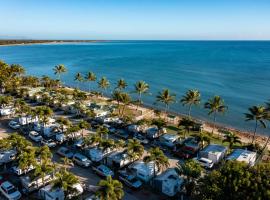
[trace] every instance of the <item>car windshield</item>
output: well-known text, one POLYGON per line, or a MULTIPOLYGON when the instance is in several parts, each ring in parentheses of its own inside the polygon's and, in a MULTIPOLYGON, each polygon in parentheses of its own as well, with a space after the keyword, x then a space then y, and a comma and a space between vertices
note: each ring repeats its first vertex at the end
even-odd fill
POLYGON ((14 187, 12 187, 8 189, 7 192, 9 194, 11 194, 17 191, 14 187))
POLYGON ((134 183, 138 182, 136 181, 138 180, 134 177, 130 178, 129 177, 129 182, 134 183))

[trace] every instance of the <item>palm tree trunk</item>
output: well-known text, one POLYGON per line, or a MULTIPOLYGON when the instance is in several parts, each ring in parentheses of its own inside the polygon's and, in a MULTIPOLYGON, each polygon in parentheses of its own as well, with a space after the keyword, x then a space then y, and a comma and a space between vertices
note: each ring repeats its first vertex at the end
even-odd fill
POLYGON ((191 118, 191 105, 190 103, 189 107, 188 116, 190 120, 191 118))
POLYGON ((139 93, 139 102, 137 104, 136 110, 138 110, 139 103, 140 105, 141 103, 141 93, 139 93))
POLYGON ((256 119, 255 127, 253 135, 251 144, 255 143, 254 142, 257 129, 258 125, 258 121, 256 119))
POLYGON ((216 119, 216 112, 214 112, 214 121, 213 125, 212 134, 213 135, 215 127, 216 119))
POLYGON ((267 150, 267 146, 270 140, 270 136, 268 136, 267 140, 262 149, 262 155, 265 150, 266 148, 267 150))
POLYGON ((89 81, 88 88, 89 94, 90 92, 90 83, 89 81))

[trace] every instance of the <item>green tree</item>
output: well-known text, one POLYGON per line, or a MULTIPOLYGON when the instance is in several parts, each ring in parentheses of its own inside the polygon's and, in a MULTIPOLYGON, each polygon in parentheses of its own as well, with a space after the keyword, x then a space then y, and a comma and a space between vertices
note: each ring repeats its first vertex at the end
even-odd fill
POLYGON ((252 142, 251 142, 253 145, 255 138, 258 126, 259 122, 263 128, 266 128, 266 120, 269 119, 266 108, 263 106, 253 106, 248 109, 249 111, 249 113, 245 113, 246 121, 251 121, 251 120, 255 121, 255 128, 253 133, 252 142))
POLYGON ((232 132, 228 131, 227 133, 226 131, 225 138, 222 142, 224 143, 228 142, 226 143, 229 143, 229 148, 232 149, 234 145, 234 144, 238 143, 241 144, 241 141, 239 137, 232 132))
POLYGON ((71 122, 68 118, 60 117, 56 120, 57 122, 58 124, 59 122, 60 128, 62 133, 64 133, 66 127, 67 130, 72 124, 71 122))
POLYGON ((98 87, 105 91, 109 88, 110 84, 110 82, 108 81, 106 77, 102 77, 98 83, 98 87))
POLYGON ((74 196, 78 195, 79 190, 78 192, 74 186, 74 185, 80 183, 78 178, 73 174, 72 173, 65 170, 61 170, 55 174, 56 178, 53 182, 53 188, 59 188, 63 189, 65 196, 65 197, 70 196, 74 196))
POLYGON ((127 93, 121 93, 120 98, 120 102, 124 105, 122 107, 122 111, 121 115, 123 118, 125 110, 125 109, 127 105, 131 102, 131 98, 129 94, 127 93))
POLYGON ((160 91, 156 98, 157 100, 157 102, 161 102, 161 103, 165 104, 165 112, 167 115, 167 112, 169 108, 169 104, 174 103, 175 101, 175 95, 171 95, 169 90, 168 89, 164 89, 161 93, 160 91))
MULTIPOLYGON (((160 148, 156 147, 155 148, 151 148, 149 151, 149 155, 145 156, 143 160, 144 162, 148 163, 152 161, 154 162, 154 170, 157 166, 158 171, 160 171, 164 169, 165 168, 169 167, 169 161, 167 157, 168 156, 165 156, 163 152, 160 148)), ((156 171, 155 169, 154 172, 154 176, 156 176, 156 171)))
POLYGON ((13 100, 13 97, 11 96, 2 96, 1 94, 0 99, 0 107, 3 108, 4 108, 12 104, 13 100))
POLYGON ((186 194, 189 196, 193 193, 197 179, 200 177, 203 171, 203 169, 200 164, 196 162, 193 160, 189 160, 184 163, 180 165, 178 165, 176 169, 177 171, 180 175, 184 175, 186 182, 185 184, 186 194))
POLYGON ((252 167, 248 166, 246 163, 235 161, 228 161, 222 165, 221 168, 212 171, 201 178, 196 186, 196 192, 193 197, 193 199, 208 200, 236 200, 243 199, 251 200, 255 199, 257 200, 270 199, 270 184, 269 180, 270 176, 270 165, 266 163, 264 164, 259 164, 252 167))
POLYGON ((219 96, 214 96, 214 97, 210 99, 205 103, 204 107, 209 110, 208 115, 212 115, 213 114, 214 121, 214 125, 212 130, 212 134, 213 134, 215 127, 216 121, 216 117, 217 113, 225 113, 225 112, 228 108, 228 107, 224 105, 224 100, 219 96))
POLYGON ((144 152, 144 146, 142 145, 141 144, 137 139, 130 139, 128 140, 127 151, 128 155, 131 160, 134 161, 141 158, 144 152))
POLYGON ((58 64, 60 65, 56 65, 53 70, 54 70, 54 74, 58 76, 58 80, 61 82, 62 82, 61 79, 61 74, 68 72, 67 71, 66 67, 62 64, 58 64))
POLYGON ((143 94, 147 94, 148 90, 149 90, 149 86, 146 82, 142 81, 138 81, 134 86, 135 87, 135 91, 138 95, 138 101, 137 108, 138 110, 138 105, 141 105, 143 103, 142 100, 142 96, 143 94))
POLYGON ((83 77, 81 73, 77 73, 75 76, 74 81, 77 82, 77 88, 76 86, 77 90, 79 88, 79 84, 81 81, 82 83, 84 79, 83 78, 83 77))
POLYGON ((201 96, 200 92, 197 90, 188 90, 185 95, 184 95, 180 101, 184 106, 187 105, 188 107, 188 115, 190 119, 191 116, 191 109, 192 105, 198 105, 200 104, 201 96))
POLYGON ((122 183, 117 180, 113 180, 110 175, 106 178, 106 180, 101 180, 98 184, 98 185, 100 189, 96 192, 96 196, 101 200, 120 200, 123 198, 124 194, 122 183))
POLYGON ((83 130, 88 129, 92 126, 86 121, 82 120, 81 120, 78 125, 78 126, 81 130, 81 135, 83 138, 83 130))
POLYGON ((105 135, 105 138, 108 138, 109 131, 107 127, 103 126, 99 126, 97 129, 97 134, 100 138, 104 138, 105 135))
POLYGON ((90 88, 91 82, 95 82, 96 80, 96 75, 92 72, 88 72, 85 78, 86 81, 89 82, 88 89, 90 93, 90 88))
POLYGON ((195 123, 194 121, 189 118, 185 117, 181 119, 180 118, 178 125, 178 127, 183 127, 184 129, 184 136, 186 139, 186 133, 187 133, 189 134, 191 129, 194 127, 195 123))
POLYGON ((117 85, 116 89, 122 91, 123 90, 128 86, 126 82, 122 77, 121 79, 120 79, 117 81, 117 85))

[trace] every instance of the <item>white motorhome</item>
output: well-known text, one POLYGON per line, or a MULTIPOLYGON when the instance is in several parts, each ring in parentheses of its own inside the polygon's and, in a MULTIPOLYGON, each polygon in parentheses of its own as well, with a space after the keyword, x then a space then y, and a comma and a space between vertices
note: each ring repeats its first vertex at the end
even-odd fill
POLYGON ((258 153, 254 152, 244 149, 234 149, 232 153, 225 159, 228 160, 235 160, 240 162, 244 162, 251 166, 254 166, 256 161, 257 155, 257 154, 258 153))
POLYGON ((26 125, 31 123, 38 122, 38 117, 36 116, 37 117, 27 116, 21 116, 23 117, 19 117, 18 120, 21 126, 22 125, 26 125))
POLYGON ((215 164, 221 161, 225 156, 227 152, 227 147, 220 145, 215 144, 211 144, 207 146, 204 149, 199 152, 199 157, 206 158, 213 161, 214 165, 215 164))
POLYGON ((161 144, 170 148, 173 148, 175 145, 177 141, 179 141, 180 136, 176 134, 165 134, 161 136, 160 136, 159 140, 161 144))
POLYGON ((31 164, 28 168, 28 169, 23 170, 20 168, 18 167, 20 166, 15 166, 11 168, 12 172, 19 176, 26 174, 36 168, 32 165, 31 164))
POLYGON ((0 152, 0 165, 8 163, 16 159, 17 152, 14 150, 8 150, 6 151, 0 152))
POLYGON ((77 183, 72 186, 75 190, 76 191, 72 194, 70 194, 65 197, 65 195, 63 189, 59 188, 53 189, 51 184, 50 186, 50 184, 40 189, 38 193, 39 198, 40 198, 44 200, 57 200, 72 199, 72 198, 82 194, 84 190, 81 184, 77 183))
POLYGON ((54 180, 54 178, 55 178, 53 174, 48 174, 44 176, 46 177, 37 177, 33 179, 31 179, 30 175, 28 175, 21 177, 20 178, 21 183, 23 188, 23 192, 26 193, 26 194, 39 189, 40 188, 54 180))
POLYGON ((115 152, 111 154, 107 157, 107 162, 106 164, 110 167, 117 168, 121 168, 131 163, 132 161, 128 158, 128 154, 125 152, 121 151, 119 152, 115 152))
POLYGON ((152 184, 153 187, 160 192, 161 192, 166 195, 172 197, 176 195, 181 189, 184 184, 184 179, 180 177, 178 173, 174 170, 176 169, 169 168, 171 169, 168 169, 161 174, 154 178, 152 184))
POLYGON ((135 172, 136 177, 145 182, 147 182, 154 177, 154 175, 158 173, 158 170, 156 165, 152 162, 146 163, 142 161, 137 161, 135 162, 129 166, 129 170, 130 169, 135 172), (155 171, 154 169, 155 167, 155 171))
POLYGON ((0 108, 0 115, 2 116, 6 116, 13 115, 15 113, 15 109, 12 107, 6 107, 4 108, 0 108))

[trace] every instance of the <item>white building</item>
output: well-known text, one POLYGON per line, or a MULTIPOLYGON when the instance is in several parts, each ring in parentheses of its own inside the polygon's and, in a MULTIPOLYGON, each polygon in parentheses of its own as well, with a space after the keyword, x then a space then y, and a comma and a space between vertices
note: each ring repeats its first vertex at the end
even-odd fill
POLYGON ((153 180, 152 186, 157 190, 168 196, 172 197, 176 195, 181 189, 184 184, 184 179, 179 176, 175 169, 169 168, 171 169, 167 169, 166 171, 159 175, 155 178, 153 180))
POLYGON ((250 166, 254 166, 256 161, 257 154, 258 153, 247 150, 243 149, 234 149, 232 153, 228 156, 226 160, 235 160, 240 162, 244 162, 250 165, 250 166))
POLYGON ((207 146, 204 149, 199 152, 199 157, 207 158, 207 159, 211 160, 215 164, 221 161, 225 156, 227 152, 227 147, 220 145, 215 144, 211 144, 207 146))

